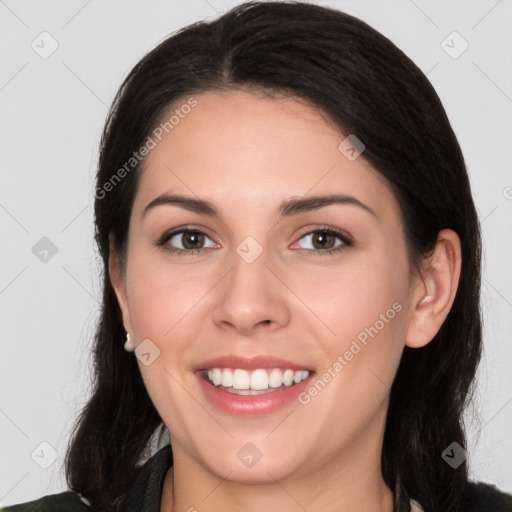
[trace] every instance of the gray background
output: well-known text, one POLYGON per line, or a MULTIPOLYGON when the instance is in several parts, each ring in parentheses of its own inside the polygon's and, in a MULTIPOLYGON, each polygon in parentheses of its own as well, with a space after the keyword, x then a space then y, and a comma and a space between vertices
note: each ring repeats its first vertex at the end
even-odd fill
MULTIPOLYGON (((213 18, 240 1, 213 0, 167 1, 30 1, 0 0, 0 105, 1 219, 0 282, 1 355, 0 364, 0 506, 26 501, 65 490, 62 462, 72 422, 88 397, 90 381, 89 349, 99 309, 100 286, 98 258, 93 247, 93 191, 98 142, 105 116, 118 86, 135 63, 169 33, 199 19, 213 18), (47 59, 39 55, 50 50, 54 40, 59 46, 47 59), (48 241, 39 241, 46 236, 58 251, 53 255, 48 241), (44 30, 52 36, 39 36, 44 30)), ((512 112, 512 0, 450 1, 403 0, 387 1, 317 1, 358 16, 390 38, 426 72, 442 100, 464 152, 482 225, 485 249, 482 303, 485 323, 485 357, 479 373, 477 400, 480 423, 470 419, 469 454, 472 478, 496 484, 505 491, 512 492, 512 442, 509 435, 512 422, 512 269, 512 130, 510 121, 512 112)))

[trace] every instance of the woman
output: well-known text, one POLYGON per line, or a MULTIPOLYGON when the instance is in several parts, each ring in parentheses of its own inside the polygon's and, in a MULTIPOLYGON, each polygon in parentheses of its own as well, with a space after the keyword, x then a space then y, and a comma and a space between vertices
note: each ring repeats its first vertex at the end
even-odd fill
POLYGON ((512 497, 489 485, 469 481, 462 416, 472 390, 481 350, 480 287, 480 229, 461 150, 437 94, 419 68, 386 38, 358 19, 333 9, 305 3, 243 3, 211 23, 195 23, 167 39, 140 61, 122 84, 104 128, 95 196, 96 238, 105 267, 103 302, 94 351, 97 376, 92 396, 79 418, 66 456, 68 491, 4 510, 179 511, 261 510, 438 511, 512 510, 512 497), (168 431, 171 442, 152 453, 152 442, 168 431))

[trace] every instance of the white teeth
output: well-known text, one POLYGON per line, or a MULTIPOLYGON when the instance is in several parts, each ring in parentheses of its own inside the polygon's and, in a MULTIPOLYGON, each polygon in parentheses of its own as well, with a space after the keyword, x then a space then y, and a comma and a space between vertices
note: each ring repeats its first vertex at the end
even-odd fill
POLYGON ((250 378, 250 388, 256 390, 261 390, 268 389, 268 384, 269 380, 268 375, 266 371, 262 369, 258 369, 253 372, 250 378))
POLYGON ((220 369, 216 368, 213 369, 212 381, 216 386, 221 384, 222 380, 222 373, 220 369))
POLYGON ((262 391, 271 388, 281 388, 283 385, 288 387, 294 384, 298 384, 309 377, 310 372, 306 370, 296 371, 289 369, 282 370, 277 368, 267 370, 265 369, 257 369, 251 372, 241 369, 218 368, 208 369, 206 373, 210 382, 215 386, 221 385, 232 390, 253 390, 262 391))
POLYGON ((270 373, 269 380, 269 386, 273 388, 277 388, 282 386, 283 380, 283 376, 281 370, 277 369, 272 369, 270 373))
POLYGON ((224 369, 222 372, 222 380, 221 385, 225 387, 232 387, 233 385, 233 372, 229 369, 224 369))
POLYGON ((240 369, 235 369, 233 373, 233 382, 232 387, 235 389, 246 390, 250 388, 250 378, 249 374, 246 370, 240 369))
POLYGON ((284 372, 283 379, 283 384, 287 386, 288 386, 292 385, 294 377, 294 371, 292 370, 287 370, 284 372))

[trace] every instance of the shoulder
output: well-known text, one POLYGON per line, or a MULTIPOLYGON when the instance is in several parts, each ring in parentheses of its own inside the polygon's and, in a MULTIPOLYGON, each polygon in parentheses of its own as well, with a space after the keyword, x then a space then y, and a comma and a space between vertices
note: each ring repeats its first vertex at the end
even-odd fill
POLYGON ((93 509, 84 503, 77 494, 71 491, 66 491, 64 492, 45 496, 35 500, 2 508, 0 506, 0 512, 91 512, 93 509))
POLYGON ((503 492, 494 486, 481 482, 469 482, 464 493, 461 508, 461 512, 477 512, 481 511, 490 512, 512 512, 512 495, 503 492))
MULTIPOLYGON (((160 510, 161 495, 163 483, 168 470, 172 464, 172 451, 170 443, 159 450, 140 467, 137 479, 131 491, 129 503, 125 510, 135 511, 150 510, 160 510)), ((61 493, 48 495, 32 501, 0 508, 0 512, 94 512, 88 501, 82 501, 80 495, 73 491, 69 490, 61 493)))

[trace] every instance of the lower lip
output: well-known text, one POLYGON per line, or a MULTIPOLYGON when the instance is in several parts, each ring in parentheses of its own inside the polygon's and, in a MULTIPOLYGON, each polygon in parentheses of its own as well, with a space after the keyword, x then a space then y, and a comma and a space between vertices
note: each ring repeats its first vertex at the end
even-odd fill
POLYGON ((222 390, 212 385, 203 378, 200 371, 195 374, 206 397, 215 407, 224 412, 235 415, 260 415, 272 413, 285 407, 294 401, 298 401, 298 395, 308 386, 313 374, 311 371, 307 379, 297 384, 270 392, 264 394, 254 395, 239 395, 222 390))

